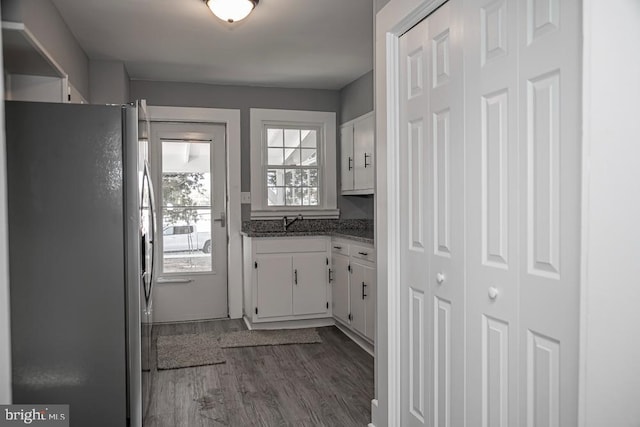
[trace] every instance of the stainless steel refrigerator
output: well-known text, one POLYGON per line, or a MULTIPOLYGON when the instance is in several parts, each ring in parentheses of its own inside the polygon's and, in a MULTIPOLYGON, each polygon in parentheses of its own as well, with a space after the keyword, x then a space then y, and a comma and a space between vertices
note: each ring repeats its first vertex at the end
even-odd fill
POLYGON ((10 102, 5 103, 8 174, 13 403, 36 404, 69 404, 71 426, 141 426, 150 372, 142 373, 149 353, 141 347, 150 345, 149 316, 151 295, 153 231, 144 217, 152 214, 151 203, 144 168, 146 120, 139 121, 143 109, 135 105, 111 106, 10 102))

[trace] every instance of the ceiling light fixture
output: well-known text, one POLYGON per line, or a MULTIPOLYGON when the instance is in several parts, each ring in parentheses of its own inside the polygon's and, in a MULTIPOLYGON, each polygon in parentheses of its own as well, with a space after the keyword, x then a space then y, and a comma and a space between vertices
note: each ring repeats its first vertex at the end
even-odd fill
POLYGON ((247 17, 259 2, 259 0, 203 0, 215 16, 216 16, 222 20, 232 23, 239 21, 247 17))

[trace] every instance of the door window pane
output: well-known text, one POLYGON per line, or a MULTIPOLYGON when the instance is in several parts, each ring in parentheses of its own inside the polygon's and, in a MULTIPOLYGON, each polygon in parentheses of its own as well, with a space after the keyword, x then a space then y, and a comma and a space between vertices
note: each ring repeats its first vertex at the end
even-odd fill
POLYGON ((163 228, 162 235, 163 273, 179 273, 208 272, 212 271, 212 237, 211 214, 211 163, 210 142, 162 141, 162 190, 161 223, 163 228))

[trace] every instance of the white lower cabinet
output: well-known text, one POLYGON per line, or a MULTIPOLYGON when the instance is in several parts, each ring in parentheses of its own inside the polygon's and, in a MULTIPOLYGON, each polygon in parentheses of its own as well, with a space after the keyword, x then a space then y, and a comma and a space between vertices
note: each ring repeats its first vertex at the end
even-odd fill
POLYGON ((253 304, 252 322, 311 319, 331 316, 330 301, 331 294, 328 281, 329 273, 329 265, 328 238, 324 237, 312 238, 254 238, 252 244, 253 274, 252 272, 253 304))
POLYGON ((375 253, 373 247, 365 244, 352 242, 341 239, 332 240, 333 314, 336 319, 356 333, 372 342, 375 338, 376 316, 376 284, 375 253))
POLYGON ((347 255, 332 252, 332 282, 333 286, 332 290, 333 300, 333 313, 334 317, 347 324, 349 323, 350 312, 349 297, 349 256, 347 255))
POLYGON ((299 254, 293 256, 294 281, 293 292, 293 315, 301 315, 326 314, 328 311, 328 294, 327 290, 328 276, 328 258, 326 252, 317 253, 299 254))

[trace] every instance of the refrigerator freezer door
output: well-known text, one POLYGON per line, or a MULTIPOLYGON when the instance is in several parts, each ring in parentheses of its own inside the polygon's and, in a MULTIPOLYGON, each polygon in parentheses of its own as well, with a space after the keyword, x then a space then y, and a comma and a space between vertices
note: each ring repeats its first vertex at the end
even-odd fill
POLYGON ((72 426, 117 427, 126 425, 127 396, 126 389, 126 312, 123 170, 123 131, 120 107, 16 102, 5 102, 8 169, 11 317, 14 403, 32 403, 69 404, 72 426))

